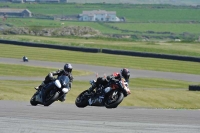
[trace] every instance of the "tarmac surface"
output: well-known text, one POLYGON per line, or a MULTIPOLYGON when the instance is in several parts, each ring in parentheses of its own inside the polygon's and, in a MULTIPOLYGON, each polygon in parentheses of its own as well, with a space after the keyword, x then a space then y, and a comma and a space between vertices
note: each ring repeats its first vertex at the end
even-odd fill
MULTIPOLYGON (((124 107, 120 106, 115 109, 107 109, 103 107, 94 107, 78 108, 73 104, 69 104, 57 102, 54 103, 48 107, 45 107, 41 105, 37 106, 31 106, 29 102, 21 101, 10 101, 0 100, 0 133, 70 133, 200 133, 200 110, 171 109, 154 109, 148 108, 128 107, 124 107)), ((161 72, 141 70, 130 69, 133 76, 130 78, 143 77, 152 77, 179 80, 199 82, 200 80, 200 75, 185 74, 175 73, 161 72)), ((61 68, 65 64, 57 62, 36 61, 32 60, 29 62, 23 62, 19 59, 4 58, 0 58, 0 63, 11 64, 20 64, 32 66, 52 67, 56 69, 61 68)), ((111 74, 112 72, 119 71, 121 68, 76 64, 72 64, 74 69, 91 71, 95 73, 99 73, 99 77, 105 74, 111 74)), ((29 78, 25 77, 5 76, 1 76, 0 80, 43 80, 44 77, 39 78, 31 77, 29 78)), ((75 77, 75 80, 86 80, 88 81, 95 78, 95 74, 93 75, 75 77)))

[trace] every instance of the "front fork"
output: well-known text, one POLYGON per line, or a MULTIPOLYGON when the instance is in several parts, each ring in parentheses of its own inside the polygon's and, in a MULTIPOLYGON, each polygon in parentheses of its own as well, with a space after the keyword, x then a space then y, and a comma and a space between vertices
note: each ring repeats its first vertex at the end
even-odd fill
POLYGON ((38 93, 36 96, 36 101, 41 102, 39 103, 43 103, 45 98, 46 98, 46 96, 45 92, 50 91, 50 89, 54 89, 52 88, 56 86, 52 83, 49 83, 49 84, 45 86, 36 92, 37 93, 38 93))
POLYGON ((35 95, 37 95, 35 97, 35 101, 42 103, 43 103, 43 98, 42 97, 43 93, 42 90, 38 90, 35 95))

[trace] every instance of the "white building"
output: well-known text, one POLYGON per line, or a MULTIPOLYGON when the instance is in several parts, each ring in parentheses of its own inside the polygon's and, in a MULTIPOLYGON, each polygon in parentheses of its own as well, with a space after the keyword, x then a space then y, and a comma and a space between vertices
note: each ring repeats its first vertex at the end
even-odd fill
POLYGON ((24 3, 24 1, 22 0, 12 0, 13 3, 24 3))
POLYGON ((120 21, 120 20, 116 15, 116 11, 112 11, 98 10, 94 10, 92 11, 83 11, 82 14, 79 14, 79 21, 120 21))

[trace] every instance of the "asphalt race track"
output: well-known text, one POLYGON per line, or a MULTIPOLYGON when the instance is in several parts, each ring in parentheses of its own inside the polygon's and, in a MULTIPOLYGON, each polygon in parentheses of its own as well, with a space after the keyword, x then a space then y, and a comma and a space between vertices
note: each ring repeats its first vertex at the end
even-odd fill
MULTIPOLYGON (((0 133, 70 133, 200 133, 200 110, 168 109, 153 109, 147 108, 125 107, 119 107, 115 109, 107 109, 103 107, 94 107, 78 108, 73 104, 69 104, 57 102, 48 107, 40 106, 31 106, 29 102, 11 101, 4 101, 0 100, 0 133)), ((130 78, 141 77, 152 77, 172 79, 179 80, 199 82, 200 80, 200 75, 184 74, 140 70, 130 69, 133 76, 130 78)), ((34 66, 48 67, 52 67, 56 69, 61 68, 65 64, 61 63, 38 61, 32 61, 24 63, 19 59, 4 58, 0 58, 0 63, 13 64, 20 64, 34 66)), ((92 71, 99 74, 101 77, 104 73, 109 74, 116 71, 118 71, 122 68, 117 68, 98 66, 76 64, 72 64, 74 69, 92 71)), ((1 76, 0 80, 43 80, 44 77, 38 78, 31 77, 29 78, 21 77, 17 77, 1 76)), ((87 80, 94 79, 96 75, 91 75, 84 77, 75 77, 75 80, 87 80)))

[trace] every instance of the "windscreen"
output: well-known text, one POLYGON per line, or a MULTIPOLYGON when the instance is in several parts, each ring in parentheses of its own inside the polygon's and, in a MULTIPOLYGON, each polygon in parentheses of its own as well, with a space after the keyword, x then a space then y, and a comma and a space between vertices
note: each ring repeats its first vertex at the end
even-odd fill
POLYGON ((59 76, 58 79, 60 82, 62 86, 62 87, 67 88, 69 88, 69 81, 70 81, 68 77, 69 76, 61 75, 63 76, 59 76))

